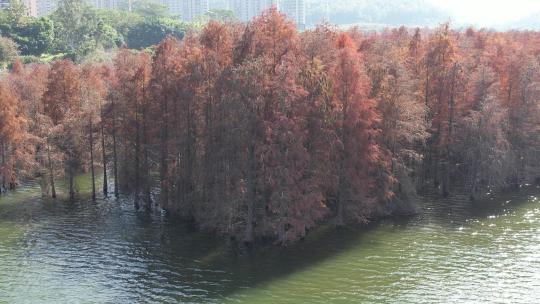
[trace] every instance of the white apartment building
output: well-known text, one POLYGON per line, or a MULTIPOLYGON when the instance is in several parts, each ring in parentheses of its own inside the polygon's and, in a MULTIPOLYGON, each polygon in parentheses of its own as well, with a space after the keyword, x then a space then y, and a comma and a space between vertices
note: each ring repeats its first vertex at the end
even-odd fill
POLYGON ((306 0, 228 0, 231 2, 229 6, 239 20, 243 22, 247 22, 260 15, 265 10, 273 6, 283 13, 294 22, 300 30, 306 29, 306 0))
MULTIPOLYGON (((29 16, 38 17, 37 0, 24 0, 22 1, 27 8, 27 12, 29 16)), ((9 0, 0 0, 0 9, 5 9, 9 7, 11 1, 9 0)))
POLYGON ((118 9, 121 7, 121 3, 126 1, 118 0, 88 0, 87 3, 97 8, 104 9, 118 9))
POLYGON ((281 12, 282 12, 296 24, 298 29, 305 30, 306 26, 306 5, 305 0, 281 0, 279 8, 281 12))
POLYGON ((229 10, 231 9, 229 0, 209 0, 209 6, 210 10, 218 9, 229 10))
POLYGON ((37 0, 37 15, 40 16, 44 16, 49 14, 56 10, 57 6, 57 1, 55 0, 37 0))
POLYGON ((183 0, 159 0, 160 3, 168 7, 169 11, 172 15, 179 16, 181 15, 182 5, 182 3, 185 1, 183 0))
POLYGON ((243 22, 247 22, 259 15, 265 10, 273 6, 279 7, 279 3, 278 0, 230 0, 230 8, 235 14, 238 19, 243 22))
MULTIPOLYGON (((179 12, 183 21, 187 21, 187 22, 195 20, 198 16, 203 15, 210 9, 210 5, 209 0, 175 0, 180 2, 179 12)), ((172 12, 172 10, 170 5, 169 8, 172 12)))

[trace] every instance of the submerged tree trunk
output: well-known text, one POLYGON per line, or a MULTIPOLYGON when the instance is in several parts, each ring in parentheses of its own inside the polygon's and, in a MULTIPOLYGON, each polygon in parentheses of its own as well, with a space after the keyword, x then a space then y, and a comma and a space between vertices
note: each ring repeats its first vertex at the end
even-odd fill
POLYGON ((91 119, 90 122, 90 137, 89 135, 90 141, 90 160, 92 187, 92 199, 96 201, 96 186, 95 179, 94 160, 94 151, 93 128, 93 124, 91 119))
POLYGON ((455 103, 456 79, 457 75, 456 75, 458 68, 457 64, 454 64, 452 71, 452 75, 450 96, 448 104, 448 135, 445 152, 445 157, 443 177, 442 192, 443 197, 448 197, 450 194, 450 179, 452 163, 452 154, 451 147, 453 134, 455 103))
POLYGON ((151 190, 150 186, 149 165, 149 153, 147 148, 145 146, 144 151, 144 159, 143 163, 144 169, 143 171, 145 176, 144 182, 143 193, 143 198, 145 203, 145 207, 146 211, 150 211, 152 207, 151 190))
POLYGON ((247 190, 248 194, 247 199, 247 211, 245 232, 244 239, 244 243, 248 244, 253 243, 254 239, 254 229, 255 207, 256 194, 255 185, 255 149, 254 144, 251 144, 249 148, 248 155, 248 164, 247 185, 248 189, 247 190))
POLYGON ((134 189, 135 193, 134 202, 134 206, 136 210, 139 210, 140 206, 139 200, 140 198, 140 189, 141 185, 140 180, 140 128, 138 118, 138 114, 136 114, 136 130, 135 153, 135 161, 134 165, 135 181, 134 189))
POLYGON ((448 197, 450 194, 450 161, 446 160, 443 165, 444 170, 443 170, 442 174, 443 174, 442 178, 441 193, 444 198, 448 197))
MULTIPOLYGON (((71 164, 70 163, 68 170, 69 188, 69 196, 71 200, 74 200, 75 198, 74 179, 73 165, 71 164)), ((69 161, 72 162, 73 162, 73 160, 69 161)))
POLYGON ((168 166, 167 162, 168 146, 168 123, 167 102, 166 98, 161 104, 161 112, 163 119, 163 123, 161 128, 160 137, 161 142, 160 153, 160 183, 161 189, 160 198, 160 202, 165 209, 169 208, 168 204, 169 196, 169 191, 168 182, 169 184, 168 175, 168 166))
MULTIPOLYGON (((348 130, 346 124, 349 118, 349 103, 347 98, 343 98, 342 119, 342 125, 339 131, 339 135, 341 142, 343 146, 342 151, 340 151, 339 163, 339 170, 337 195, 336 202, 337 206, 335 223, 337 227, 341 227, 345 225, 344 212, 345 207, 344 202, 346 197, 345 194, 347 188, 346 184, 346 175, 345 177, 346 164, 345 162, 348 158, 347 150, 350 142, 348 130)), ((347 96, 349 94, 343 93, 343 96, 347 96)))
POLYGON ((118 179, 118 167, 117 148, 116 127, 116 110, 114 100, 113 98, 113 112, 112 127, 113 149, 113 164, 114 186, 114 194, 116 198, 119 198, 118 179))
MULTIPOLYGON (((336 214, 335 223, 337 227, 342 227, 345 225, 344 214, 344 194, 345 190, 343 173, 340 172, 339 183, 338 188, 337 201, 336 199, 337 207, 336 214)), ((341 171, 343 170, 342 165, 340 169, 341 171)))
POLYGON ((4 142, 2 142, 2 144, 0 146, 1 153, 2 177, 1 175, 2 181, 0 187, 0 193, 1 193, 6 190, 6 185, 5 166, 5 151, 4 142))
POLYGON ((144 177, 143 194, 143 198, 145 205, 145 211, 151 211, 152 205, 151 195, 150 182, 149 154, 148 147, 148 138, 146 118, 145 112, 143 110, 143 155, 143 171, 144 177))
POLYGON ((103 121, 102 119, 101 126, 101 136, 102 156, 103 176, 103 193, 106 198, 108 195, 108 189, 107 164, 107 160, 105 142, 105 138, 103 121))
MULTIPOLYGON (((344 213, 345 205, 344 207, 346 197, 345 194, 347 186, 346 187, 345 166, 345 150, 340 153, 342 153, 339 166, 339 170, 338 185, 336 202, 337 206, 336 214, 335 223, 337 227, 341 227, 345 226, 345 217, 344 213)), ((346 147, 347 138, 344 134, 345 130, 342 130, 342 138, 343 146, 346 147)))
POLYGON ((47 150, 48 162, 49 174, 51 189, 51 196, 52 198, 56 198, 56 192, 54 178, 54 174, 52 161, 51 156, 50 147, 47 143, 47 150))

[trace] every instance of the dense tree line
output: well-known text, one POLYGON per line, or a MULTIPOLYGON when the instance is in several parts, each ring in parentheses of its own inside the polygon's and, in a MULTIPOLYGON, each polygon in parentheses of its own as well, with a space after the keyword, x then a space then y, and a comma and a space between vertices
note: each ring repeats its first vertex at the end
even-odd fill
MULTIPOLYGON (((58 8, 49 15, 37 18, 26 15, 26 8, 21 0, 11 0, 10 7, 4 10, 0 10, 0 35, 16 44, 17 50, 26 62, 35 62, 43 59, 42 56, 48 54, 58 54, 76 61, 80 61, 98 50, 109 50, 124 46, 136 49, 143 49, 156 44, 168 36, 182 38, 187 30, 195 26, 181 22, 178 17, 169 15, 165 6, 157 4, 151 1, 141 0, 132 0, 132 12, 126 9, 118 10, 105 10, 97 9, 89 5, 83 0, 58 0, 58 8)), ((4 41, 0 40, 0 52, 10 46, 4 41)), ((7 61, 8 57, 4 58, 0 54, 0 63, 7 61)))
POLYGON ((103 174, 102 193, 132 197, 135 207, 151 211, 156 205, 195 223, 198 227, 223 233, 247 243, 262 238, 284 243, 297 240, 324 220, 334 219, 337 225, 364 222, 405 209, 418 188, 436 187, 444 197, 454 191, 467 191, 473 200, 482 193, 514 187, 535 181, 539 175, 540 123, 539 33, 527 32, 452 31, 446 24, 430 32, 403 28, 367 34, 355 29, 343 32, 326 25, 301 33, 277 11, 271 9, 247 25, 210 22, 198 33, 179 40, 173 37, 161 41, 153 54, 123 49, 111 63, 77 65, 66 60, 47 65, 14 63, 12 71, 0 80, 0 115, 1 181, 3 189, 14 188, 20 178, 40 178, 44 194, 56 197, 55 180, 66 178, 71 199, 78 195, 73 178, 83 172, 91 172, 94 199, 97 195, 96 174, 103 174))

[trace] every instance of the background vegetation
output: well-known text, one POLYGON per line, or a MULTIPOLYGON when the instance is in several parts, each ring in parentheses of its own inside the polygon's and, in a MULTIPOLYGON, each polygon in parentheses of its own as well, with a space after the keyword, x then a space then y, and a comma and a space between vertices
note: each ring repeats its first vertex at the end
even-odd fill
MULTIPOLYGON (((76 61, 80 61, 96 52, 114 50, 120 47, 126 47, 136 49, 144 49, 156 44, 168 36, 182 38, 188 30, 197 28, 198 24, 185 24, 176 17, 168 15, 166 7, 143 0, 134 2, 133 11, 121 10, 100 10, 88 5, 83 0, 60 0, 58 9, 49 16, 36 18, 25 15, 25 6, 18 0, 13 0, 10 9, 0 10, 0 34, 3 38, 0 44, 2 54, 0 58, 4 65, 12 61, 14 54, 13 49, 17 49, 17 53, 23 56, 23 62, 43 62, 60 57, 70 58, 76 61)), ((220 16, 219 12, 214 12, 216 19, 220 16)))

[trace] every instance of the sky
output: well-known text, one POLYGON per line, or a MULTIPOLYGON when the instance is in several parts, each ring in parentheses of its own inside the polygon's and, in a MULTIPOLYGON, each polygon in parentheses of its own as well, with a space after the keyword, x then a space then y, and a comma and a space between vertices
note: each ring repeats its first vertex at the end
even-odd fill
POLYGON ((460 23, 464 23, 482 26, 496 26, 511 23, 535 13, 540 12, 540 0, 427 0, 449 11, 453 14, 454 21, 460 23))

